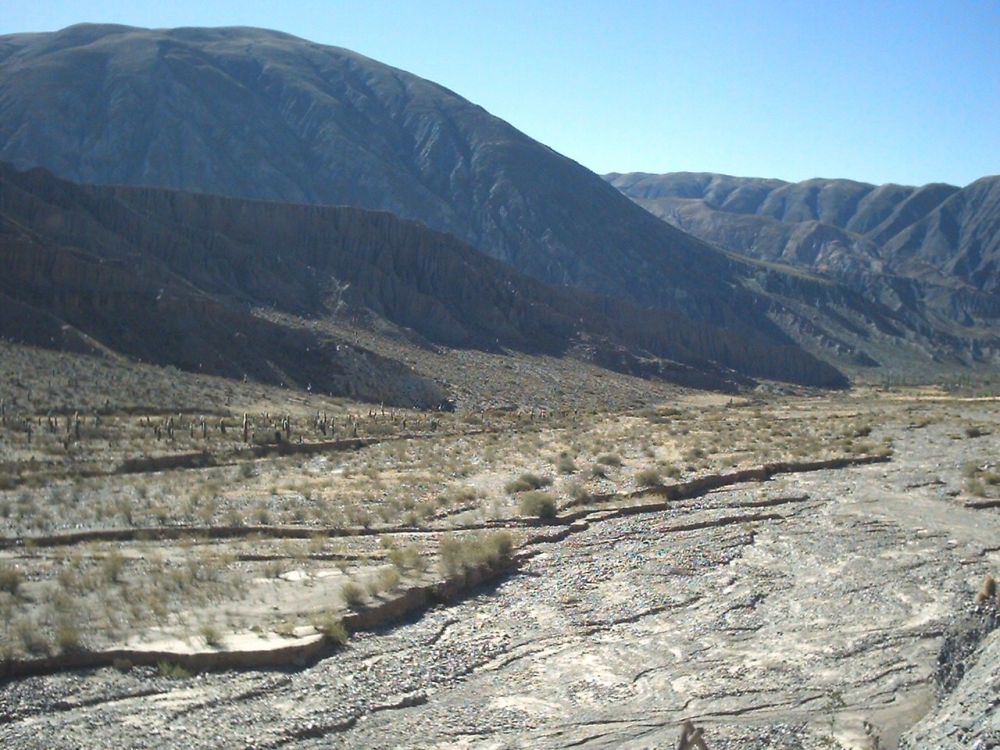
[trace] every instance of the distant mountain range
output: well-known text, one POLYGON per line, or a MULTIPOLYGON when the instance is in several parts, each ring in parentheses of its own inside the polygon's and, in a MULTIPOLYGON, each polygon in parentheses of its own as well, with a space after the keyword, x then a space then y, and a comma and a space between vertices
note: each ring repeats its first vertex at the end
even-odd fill
POLYGON ((814 179, 798 183, 701 173, 647 174, 608 174, 604 178, 646 209, 667 222, 723 249, 758 259, 786 263, 837 279, 869 293, 877 293, 896 277, 913 281, 921 304, 937 315, 967 326, 996 326, 1000 309, 1000 177, 985 177, 964 188, 941 184, 912 187, 890 184, 879 186, 845 180, 814 179))
MULTIPOLYGON (((5 179, 30 193, 19 170, 42 166, 56 177, 80 183, 174 189, 185 193, 87 189, 58 206, 63 216, 91 215, 90 229, 63 239, 29 215, 8 215, 7 224, 30 227, 37 247, 60 243, 93 253, 103 224, 116 232, 142 217, 142 233, 184 251, 149 248, 127 233, 114 239, 127 254, 154 254, 176 279, 221 303, 313 312, 322 287, 304 282, 312 271, 351 277, 353 299, 433 340, 454 345, 569 352, 599 340, 601 356, 640 371, 713 385, 762 378, 838 386, 846 380, 835 369, 950 367, 992 363, 998 352, 992 286, 957 277, 942 254, 938 276, 887 268, 875 238, 916 229, 910 213, 954 188, 892 189, 860 210, 871 190, 845 182, 810 197, 773 180, 717 188, 727 209, 701 223, 720 227, 731 218, 744 219, 746 238, 766 219, 773 242, 746 239, 739 251, 696 224, 642 210, 668 195, 637 195, 625 175, 608 182, 439 85, 339 48, 322 46, 276 32, 243 28, 152 30, 85 24, 54 33, 0 36, 0 159, 10 163, 5 179), (429 233, 387 216, 373 220, 380 253, 340 234, 347 214, 305 208, 304 203, 382 210, 446 235, 429 233), (195 192, 272 202, 268 204, 192 197, 195 192), (252 263, 234 260, 233 247, 251 248, 252 263), (800 238, 791 220, 814 223, 800 238), (509 265, 488 264, 478 252, 509 265), (128 220, 106 218, 123 209, 128 220), (843 239, 823 242, 828 231, 843 239)), ((32 171, 41 202, 69 186, 32 171)), ((681 201, 706 201, 696 175, 681 201)))

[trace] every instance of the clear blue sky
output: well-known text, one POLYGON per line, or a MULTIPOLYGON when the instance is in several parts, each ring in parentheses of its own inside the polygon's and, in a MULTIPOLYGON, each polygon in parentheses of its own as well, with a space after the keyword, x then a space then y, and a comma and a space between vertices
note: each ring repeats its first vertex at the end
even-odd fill
POLYGON ((149 27, 248 25, 282 30, 317 42, 345 47, 443 84, 593 171, 707 171, 798 180, 819 176, 911 184, 940 181, 964 185, 981 176, 1000 173, 1000 1, 812 1, 732 2, 709 0, 548 0, 466 1, 316 0, 299 2, 184 0, 165 2, 103 0, 0 0, 0 33, 55 30, 79 22, 110 22, 149 27))

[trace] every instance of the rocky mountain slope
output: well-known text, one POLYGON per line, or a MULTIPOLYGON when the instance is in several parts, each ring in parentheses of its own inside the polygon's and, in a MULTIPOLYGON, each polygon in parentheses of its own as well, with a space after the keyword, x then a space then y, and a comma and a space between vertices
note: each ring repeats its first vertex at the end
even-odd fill
POLYGON ((846 282, 876 299, 901 282, 912 290, 913 299, 898 302, 932 317, 939 328, 948 327, 934 317, 970 326, 995 326, 1000 315, 1000 298, 997 293, 1000 245, 1000 177, 985 177, 964 188, 941 184, 912 187, 890 184, 879 186, 845 180, 814 179, 795 184, 774 180, 691 173, 660 174, 607 174, 606 179, 652 213, 672 224, 724 249, 763 260, 784 262, 846 282))
POLYGON ((841 385, 845 381, 837 371, 793 346, 776 346, 761 338, 748 339, 662 311, 656 317, 631 304, 538 282, 476 251, 459 240, 385 213, 354 209, 254 201, 155 189, 80 186, 57 179, 40 169, 23 172, 0 166, 0 253, 4 335, 33 343, 62 345, 66 330, 120 352, 156 362, 232 376, 248 373, 264 379, 343 390, 329 381, 348 348, 327 340, 306 324, 295 329, 250 311, 264 309, 310 321, 369 310, 430 344, 576 356, 616 370, 707 387, 730 388, 750 375, 821 385, 841 385))
POLYGON ((268 200, 384 209, 453 235, 547 283, 570 284, 642 304, 679 305, 690 315, 740 328, 753 314, 749 296, 731 292, 732 274, 726 259, 692 238, 648 217, 594 174, 443 87, 343 49, 318 45, 278 32, 242 28, 153 30, 86 24, 51 33, 0 37, 0 158, 20 168, 44 166, 60 177, 83 183, 145 185, 268 200))
MULTIPOLYGON (((852 284, 727 254, 655 218, 595 174, 519 132, 476 105, 438 85, 342 49, 318 45, 277 32, 242 28, 153 30, 85 24, 49 34, 19 34, 0 38, 0 157, 21 169, 42 165, 59 177, 86 183, 160 187, 282 202, 347 205, 388 211, 446 233, 546 284, 575 287, 616 301, 616 320, 633 319, 636 308, 651 308, 644 329, 669 330, 673 342, 664 355, 683 362, 706 361, 756 377, 833 382, 827 377, 804 376, 802 353, 789 354, 786 371, 772 352, 792 352, 797 344, 839 368, 946 368, 994 361, 998 338, 981 324, 994 318, 992 296, 968 285, 961 289, 960 316, 945 308, 957 296, 902 276, 878 285, 852 284)), ((878 263, 863 252, 852 250, 837 261, 866 273, 878 263)))

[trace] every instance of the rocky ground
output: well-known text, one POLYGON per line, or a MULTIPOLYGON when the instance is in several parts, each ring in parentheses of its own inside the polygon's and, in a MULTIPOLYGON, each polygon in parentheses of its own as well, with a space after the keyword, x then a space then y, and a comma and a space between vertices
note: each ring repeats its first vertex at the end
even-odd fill
MULTIPOLYGON (((562 542, 541 544, 517 573, 455 606, 440 608, 381 633, 355 635, 344 650, 303 670, 233 672, 172 680, 151 669, 61 674, 6 683, 0 689, 0 745, 25 748, 82 747, 268 747, 476 747, 674 747, 684 717, 703 727, 710 748, 894 747, 903 732, 910 747, 992 747, 989 704, 997 660, 980 661, 936 713, 935 671, 942 635, 957 615, 968 608, 984 574, 997 571, 1000 511, 968 507, 968 466, 991 467, 1000 439, 991 434, 993 401, 902 406, 879 430, 894 438, 895 458, 887 464, 793 475, 678 502, 667 512, 603 519, 598 516, 562 542), (991 429, 962 431, 972 418, 991 429)), ((988 639, 987 656, 999 647, 988 639)))

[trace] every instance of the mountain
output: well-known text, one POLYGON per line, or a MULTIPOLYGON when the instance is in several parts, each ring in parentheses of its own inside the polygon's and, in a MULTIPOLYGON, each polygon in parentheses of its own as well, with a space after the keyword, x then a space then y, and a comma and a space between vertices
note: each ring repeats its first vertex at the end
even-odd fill
POLYGON ((54 33, 0 36, 0 158, 22 169, 41 165, 62 178, 83 183, 143 185, 285 202, 346 205, 385 210, 450 234, 546 283, 567 284, 645 304, 680 304, 687 313, 715 323, 740 326, 747 314, 736 309, 748 300, 719 292, 732 275, 725 258, 688 236, 652 220, 598 177, 443 87, 343 49, 318 45, 279 32, 242 28, 153 30, 85 24, 54 33))
POLYGON ((367 351, 361 359, 375 362, 406 395, 379 393, 371 382, 363 392, 349 376, 353 348, 318 332, 319 325, 291 326, 286 317, 317 322, 365 310, 409 331, 428 344, 578 357, 618 371, 703 387, 730 389, 747 380, 736 372, 815 385, 844 385, 840 373, 792 345, 778 346, 737 335, 660 311, 657 315, 629 303, 539 282, 477 251, 455 238, 382 211, 257 201, 159 189, 75 185, 38 168, 24 172, 0 163, 0 333, 24 342, 77 349, 96 346, 155 362, 233 377, 245 376, 384 400, 426 404, 439 394, 423 383, 418 398, 406 368, 367 351))
POLYGON ((931 332, 928 341, 945 339, 968 351, 958 359, 977 359, 985 349, 993 350, 1000 323, 997 265, 1000 242, 1000 177, 985 177, 964 188, 939 183, 916 187, 889 184, 880 186, 846 180, 813 179, 799 183, 701 173, 649 174, 643 173, 611 174, 604 178, 657 217, 723 249, 755 259, 792 265, 843 283, 869 299, 881 300, 918 331, 931 332))
POLYGON ((1000 310, 976 293, 993 294, 997 286, 997 259, 1000 248, 1000 177, 985 177, 964 188, 939 183, 915 187, 890 184, 879 186, 845 180, 814 179, 798 183, 712 174, 678 173, 661 175, 611 173, 604 178, 656 216, 719 247, 757 259, 787 263, 842 280, 857 281, 860 277, 886 275, 915 280, 926 286, 927 302, 941 286, 960 296, 971 296, 969 309, 952 299, 936 308, 958 321, 994 322, 1000 310))
MULTIPOLYGON (((713 328, 737 339, 785 349, 796 344, 766 316, 766 305, 741 285, 730 258, 647 214, 598 177, 441 86, 342 49, 317 45, 277 32, 243 28, 146 30, 117 26, 81 25, 54 33, 0 37, 0 156, 21 169, 42 165, 57 176, 84 183, 154 186, 274 201, 356 206, 386 210, 449 234, 547 284, 571 285, 640 306, 655 306, 669 319, 690 318, 682 329, 713 328)), ((711 346, 699 355, 714 357, 711 346)))
MULTIPOLYGON (((340 205, 387 211, 444 233, 546 285, 579 289, 622 306, 610 317, 620 329, 642 309, 648 321, 666 321, 675 343, 638 348, 702 370, 732 369, 737 377, 762 377, 813 382, 842 382, 818 370, 814 357, 852 369, 915 361, 949 366, 991 361, 996 342, 962 326, 941 326, 922 308, 899 300, 933 297, 894 281, 878 290, 726 252, 654 217, 606 181, 445 88, 344 49, 315 44, 279 32, 242 28, 152 30, 85 24, 49 34, 20 34, 0 38, 0 157, 22 170, 41 165, 60 178, 88 184, 154 187, 290 204, 340 205)), ((836 260, 866 273, 878 265, 861 245, 838 254, 836 260)), ((742 191, 738 200, 750 203, 765 186, 742 191)), ((632 351, 637 342, 606 336, 632 351)), ((657 322, 628 330, 660 330, 657 322)), ((982 294, 964 307, 986 303, 982 294)))

